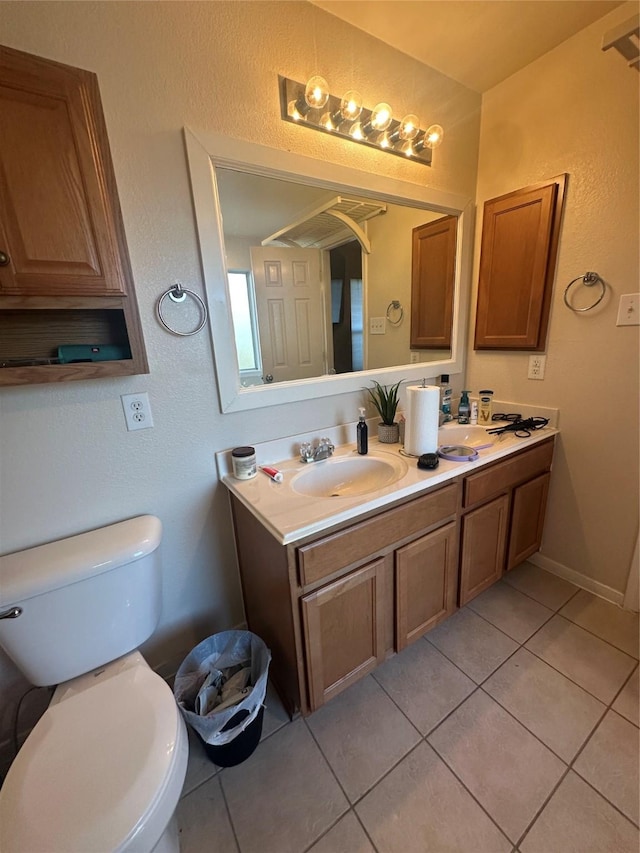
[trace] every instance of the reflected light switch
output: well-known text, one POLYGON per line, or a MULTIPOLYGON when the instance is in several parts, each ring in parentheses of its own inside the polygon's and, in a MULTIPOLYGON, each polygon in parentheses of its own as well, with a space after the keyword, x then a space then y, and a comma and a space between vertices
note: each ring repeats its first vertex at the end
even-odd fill
POLYGON ((640 325, 640 293, 633 294, 625 294, 620 297, 616 326, 631 325, 640 325))
POLYGON ((386 317, 371 317, 369 323, 369 330, 371 335, 384 335, 386 332, 386 317))

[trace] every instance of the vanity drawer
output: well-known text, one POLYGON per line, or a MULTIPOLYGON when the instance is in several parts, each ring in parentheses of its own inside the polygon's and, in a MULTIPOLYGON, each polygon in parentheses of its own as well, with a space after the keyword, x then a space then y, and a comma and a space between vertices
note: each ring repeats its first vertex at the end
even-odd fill
POLYGON ((371 556, 412 535, 417 534, 455 515, 457 503, 457 484, 452 484, 403 505, 387 511, 351 527, 299 548, 297 552, 301 586, 306 586, 315 582, 359 561, 371 556))
POLYGON ((467 508, 482 502, 538 475, 550 470, 553 455, 554 443, 553 438, 543 443, 489 467, 464 479, 463 492, 463 507, 467 508))

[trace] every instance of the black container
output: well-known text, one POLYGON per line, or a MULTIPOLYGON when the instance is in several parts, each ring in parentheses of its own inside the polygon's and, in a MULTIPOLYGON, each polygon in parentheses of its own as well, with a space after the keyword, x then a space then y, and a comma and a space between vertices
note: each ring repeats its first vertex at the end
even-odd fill
MULTIPOLYGON (((230 767, 242 763, 254 752, 260 741, 263 726, 264 706, 261 706, 256 717, 240 734, 227 744, 216 746, 204 743, 204 748, 209 759, 219 767, 230 767)), ((229 730, 242 722, 249 714, 249 710, 243 709, 233 716, 220 731, 229 730)))

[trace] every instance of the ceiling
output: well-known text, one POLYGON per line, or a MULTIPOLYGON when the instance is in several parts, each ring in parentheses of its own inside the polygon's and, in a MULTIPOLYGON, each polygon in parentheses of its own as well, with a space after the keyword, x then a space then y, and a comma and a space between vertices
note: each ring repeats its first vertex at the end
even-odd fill
POLYGON ((483 93, 620 5, 620 0, 311 0, 314 4, 402 52, 447 75, 471 89, 483 93))

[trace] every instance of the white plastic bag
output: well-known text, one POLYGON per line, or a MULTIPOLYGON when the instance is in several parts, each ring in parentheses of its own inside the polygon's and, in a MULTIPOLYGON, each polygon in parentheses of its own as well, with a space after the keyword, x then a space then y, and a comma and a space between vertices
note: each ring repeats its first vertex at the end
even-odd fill
POLYGON ((271 653, 263 641, 250 631, 226 631, 214 635, 203 641, 191 651, 179 668, 174 681, 174 697, 185 719, 208 745, 221 746, 233 741, 257 716, 263 703, 266 692, 271 653), (214 670, 222 671, 247 662, 250 666, 250 684, 252 688, 244 700, 222 710, 214 708, 209 714, 201 715, 195 712, 196 698, 205 681, 214 670), (222 731, 237 713, 242 719, 238 724, 222 731))

